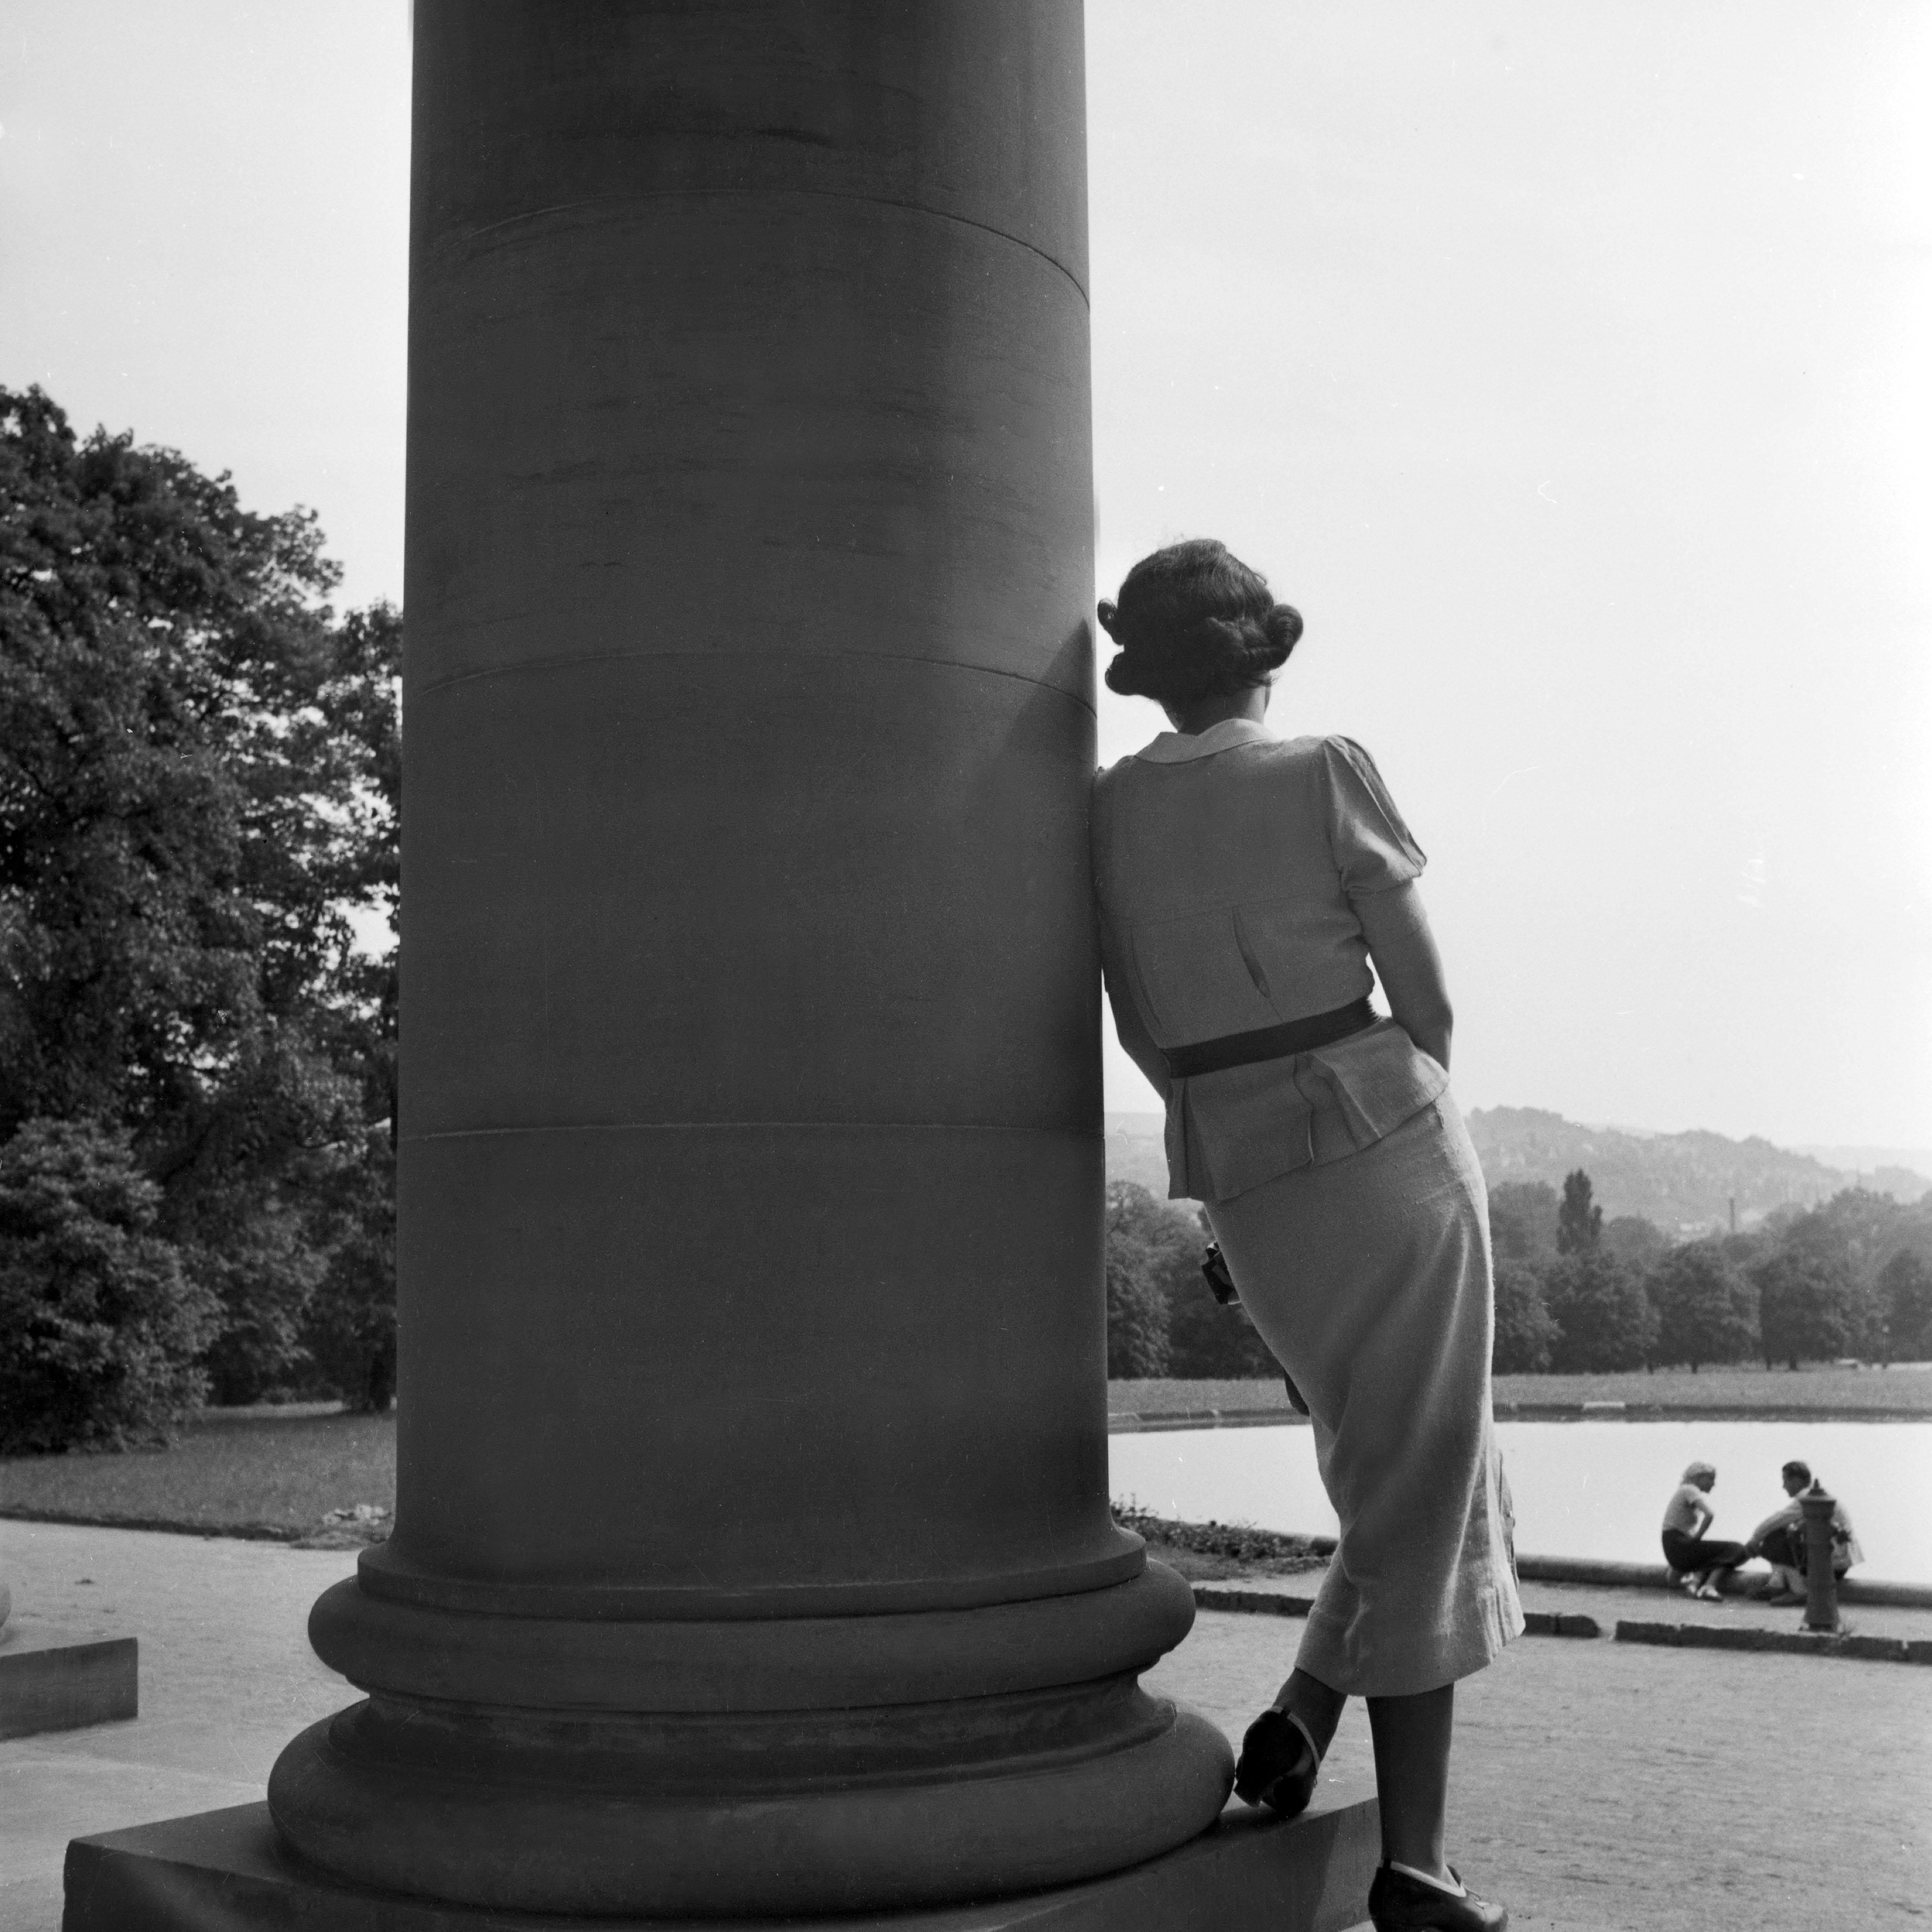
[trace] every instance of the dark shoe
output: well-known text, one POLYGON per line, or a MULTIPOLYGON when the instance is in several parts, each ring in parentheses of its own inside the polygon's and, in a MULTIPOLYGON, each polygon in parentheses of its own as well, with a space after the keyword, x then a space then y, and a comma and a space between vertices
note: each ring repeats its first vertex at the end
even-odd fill
MULTIPOLYGON (((1510 1920, 1507 1908, 1480 1899, 1471 1891, 1459 1898, 1384 1864, 1377 1869, 1368 1900, 1370 1917, 1376 1932, 1504 1932, 1510 1920)), ((1452 1866, 1450 1874, 1460 1883, 1460 1875, 1452 1866)))
POLYGON ((1234 1787, 1237 1795, 1250 1805, 1266 1805, 1284 1817, 1294 1817, 1306 1808, 1315 1790, 1321 1760, 1311 1738, 1300 1721, 1276 1708, 1264 1711, 1247 1729, 1236 1768, 1234 1787))

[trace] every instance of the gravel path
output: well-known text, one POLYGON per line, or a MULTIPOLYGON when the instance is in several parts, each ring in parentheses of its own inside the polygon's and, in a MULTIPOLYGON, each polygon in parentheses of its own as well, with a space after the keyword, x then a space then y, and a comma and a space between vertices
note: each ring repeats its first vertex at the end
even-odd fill
MULTIPOLYGON (((1452 1853, 1481 1890, 1510 1904, 1520 1932, 1814 1932, 1924 1922, 1919 1874, 1932 1858, 1932 1670, 1893 1665, 1527 1638, 1460 1691, 1452 1853)), ((64 1849, 69 1837, 260 1798, 273 1759, 294 1732, 353 1697, 307 1648, 304 1618, 316 1595, 353 1568, 354 1553, 134 1532, 0 1522, 0 1576, 12 1586, 18 1624, 73 1637, 132 1634, 141 1640, 142 1716, 131 1723, 0 1744, 0 1932, 56 1932, 64 1849)), ((1291 1664, 1299 1624, 1271 1617, 1204 1612, 1187 1643, 1149 1676, 1150 1684, 1201 1708, 1236 1738, 1291 1664)), ((1370 1770, 1366 1719, 1352 1705, 1329 1762, 1339 1775, 1370 1770)))
MULTIPOLYGON (((1897 1665, 1526 1637, 1460 1690, 1450 1854, 1480 1892, 1509 1904, 1518 1932, 1834 1932, 1925 1922, 1922 1874, 1932 1853, 1932 1671, 1897 1665)), ((1145 1681, 1200 1708, 1236 1738, 1291 1666, 1300 1624, 1269 1617, 1203 1612, 1186 1643, 1145 1681)), ((1328 1763, 1337 1776, 1373 1775, 1365 1710, 1352 1702, 1328 1763)))

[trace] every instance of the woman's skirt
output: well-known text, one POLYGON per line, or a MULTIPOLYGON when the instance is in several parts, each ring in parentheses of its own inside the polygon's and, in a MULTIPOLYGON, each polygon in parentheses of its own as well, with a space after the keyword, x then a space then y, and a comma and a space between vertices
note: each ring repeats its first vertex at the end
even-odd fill
POLYGON ((1524 1626, 1514 1570, 1508 1497, 1493 1436, 1490 1379, 1493 1310, 1486 1192, 1480 1167, 1455 1103, 1447 1093, 1366 1149, 1298 1168, 1207 1210, 1246 1310, 1309 1405, 1320 1475, 1341 1523, 1338 1548, 1310 1616, 1297 1665, 1339 1693, 1402 1696, 1433 1689, 1483 1668, 1524 1626))

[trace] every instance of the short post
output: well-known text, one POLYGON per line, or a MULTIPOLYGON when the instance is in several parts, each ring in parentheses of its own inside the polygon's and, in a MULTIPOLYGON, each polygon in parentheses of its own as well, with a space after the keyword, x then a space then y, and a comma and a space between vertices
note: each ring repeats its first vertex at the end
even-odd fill
POLYGON ((1807 1562, 1808 1602, 1803 1628, 1811 1631, 1836 1632, 1840 1627, 1836 1598, 1836 1579, 1832 1564, 1834 1499, 1816 1479, 1800 1498, 1807 1562))

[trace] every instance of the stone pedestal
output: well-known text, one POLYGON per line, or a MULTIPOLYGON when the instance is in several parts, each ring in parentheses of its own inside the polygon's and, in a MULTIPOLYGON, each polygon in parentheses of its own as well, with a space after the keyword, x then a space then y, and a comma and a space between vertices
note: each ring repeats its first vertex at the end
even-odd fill
MULTIPOLYGON (((1338 1932, 1360 1924, 1379 1850, 1378 1819, 1372 1795, 1329 1786, 1303 1817, 1288 1824, 1232 1804, 1218 1826, 1166 1856, 1104 1878, 1046 1892, 898 1916, 742 1921, 737 1932, 1338 1932)), ((298 1866, 278 1841, 263 1806, 256 1804, 76 1840, 68 1851, 64 1932, 206 1932, 210 1927, 300 1927, 303 1932, 557 1932, 574 1922, 546 1916, 484 1914, 418 1898, 344 1888, 298 1866)), ((715 1921, 602 1920, 602 1932, 713 1932, 715 1921)))
POLYGON ((316 1607, 314 1645, 368 1700, 291 1743, 270 1780, 268 1808, 287 1852, 336 1884, 495 1912, 721 1919, 914 1910, 1078 1883, 1184 1845, 1216 1820, 1232 1776, 1220 1734, 1137 1688, 1136 1674, 1185 1634, 1192 1599, 1111 1520, 1106 1465, 1098 982, 1085 818, 1094 754, 1082 13, 1073 0, 416 0, 404 800, 398 1494, 394 1534, 316 1607))
POLYGON ((74 1642, 28 1635, 16 1628, 0 1629, 0 1739, 81 1728, 105 1722, 134 1719, 138 1714, 138 1642, 131 1637, 74 1642))

